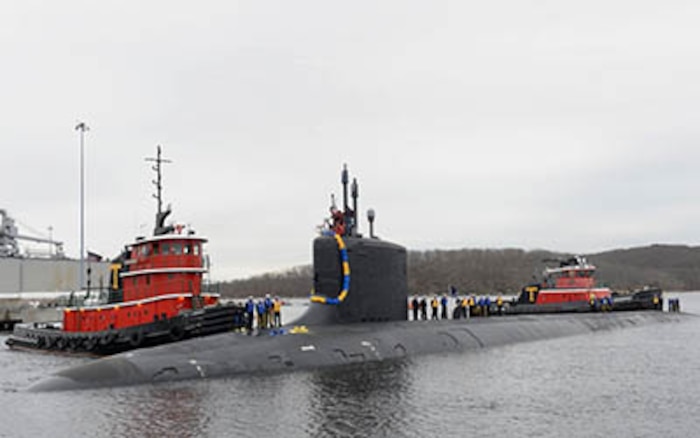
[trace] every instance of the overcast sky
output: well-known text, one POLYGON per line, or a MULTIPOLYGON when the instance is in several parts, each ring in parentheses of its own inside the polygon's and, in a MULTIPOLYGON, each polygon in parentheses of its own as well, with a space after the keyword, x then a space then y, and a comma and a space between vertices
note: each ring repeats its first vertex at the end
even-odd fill
POLYGON ((173 163, 164 169, 165 199, 173 204, 175 220, 190 224, 208 238, 214 279, 230 279, 309 263, 315 228, 328 213, 329 193, 340 193, 339 172, 345 161, 360 182, 361 209, 376 208, 378 234, 412 249, 510 247, 587 253, 654 243, 697 244, 699 239, 700 83, 700 4, 696 1, 548 1, 496 0, 487 2, 398 0, 394 1, 49 1, 7 0, 0 5, 0 205, 23 223, 44 234, 50 225, 71 256, 77 256, 79 244, 79 137, 73 126, 84 120, 91 128, 86 137, 86 241, 89 249, 112 257, 137 235, 153 231, 152 173, 144 158, 153 155, 159 143, 173 163))

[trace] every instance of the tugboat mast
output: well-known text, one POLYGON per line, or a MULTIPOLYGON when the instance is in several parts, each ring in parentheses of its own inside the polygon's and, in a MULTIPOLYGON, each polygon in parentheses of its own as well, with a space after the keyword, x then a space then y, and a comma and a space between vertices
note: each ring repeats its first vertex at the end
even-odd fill
POLYGON ((162 213, 162 163, 172 163, 172 160, 168 159, 162 158, 161 147, 159 144, 157 147, 157 154, 156 158, 149 157, 144 159, 145 161, 157 163, 152 168, 156 173, 157 179, 151 182, 156 186, 156 194, 151 195, 157 200, 157 214, 160 216, 162 213))

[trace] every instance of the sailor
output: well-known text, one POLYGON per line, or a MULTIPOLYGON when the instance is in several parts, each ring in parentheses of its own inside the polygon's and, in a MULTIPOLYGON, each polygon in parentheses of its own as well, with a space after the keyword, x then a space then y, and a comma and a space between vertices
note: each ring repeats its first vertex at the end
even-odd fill
POLYGON ((460 319, 461 315, 462 315, 462 311, 461 307, 462 301, 463 300, 456 296, 455 301, 455 306, 453 312, 453 319, 460 319))
POLYGON ((595 310, 596 308, 596 297, 594 293, 591 293, 589 297, 589 302, 591 309, 595 310))
POLYGON ((272 326, 273 318, 272 320, 273 312, 273 304, 272 299, 271 299, 269 294, 266 294, 264 302, 264 304, 266 312, 264 324, 265 324, 265 328, 269 328, 272 326))
POLYGON ((259 329, 265 328, 266 318, 267 311, 266 310, 265 305, 263 300, 262 299, 257 302, 256 307, 257 312, 258 316, 258 322, 257 324, 259 329))
POLYGON ((413 319, 414 321, 418 320, 419 302, 417 296, 418 295, 414 295, 409 305, 409 306, 412 311, 413 319))
POLYGON ((281 306, 282 304, 280 299, 276 296, 273 302, 272 307, 273 305, 274 322, 274 326, 279 327, 281 327, 281 306))
POLYGON ((443 295, 441 299, 441 318, 444 319, 448 319, 447 306, 448 308, 448 299, 446 295, 443 295))
MULTIPOLYGON (((680 306, 680 299, 678 298, 676 298, 672 301, 674 302, 673 307, 673 311, 675 312, 679 312, 681 311, 680 306)), ((659 310, 662 310, 662 304, 661 302, 661 308, 660 306, 659 310)))
POLYGON ((425 297, 422 297, 420 301, 421 319, 423 320, 427 320, 427 302, 425 297))
POLYGON ((470 297, 468 300, 466 296, 461 299, 460 305, 461 313, 463 318, 467 318, 471 316, 472 312, 471 313, 471 308, 473 300, 474 299, 470 297))
POLYGON ((345 233, 345 221, 343 213, 334 205, 330 207, 332 226, 332 230, 337 234, 343 236, 345 233))
POLYGON ((487 295, 484 299, 483 316, 489 316, 491 304, 491 300, 490 296, 487 295))
POLYGON ((432 312, 431 315, 431 319, 436 320, 438 319, 438 311, 439 303, 437 298, 437 294, 432 298, 431 303, 432 312))
POLYGON ((255 306, 252 296, 249 296, 247 301, 245 305, 246 319, 246 326, 248 331, 252 331, 253 327, 254 318, 255 306))
POLYGON ((465 309, 464 310, 465 318, 468 310, 469 316, 474 315, 474 311, 476 304, 474 297, 470 295, 468 299, 465 297, 466 302, 464 305, 465 309))
POLYGON ((497 300, 496 298, 496 303, 499 315, 502 315, 503 311, 503 299, 501 295, 498 295, 497 300))

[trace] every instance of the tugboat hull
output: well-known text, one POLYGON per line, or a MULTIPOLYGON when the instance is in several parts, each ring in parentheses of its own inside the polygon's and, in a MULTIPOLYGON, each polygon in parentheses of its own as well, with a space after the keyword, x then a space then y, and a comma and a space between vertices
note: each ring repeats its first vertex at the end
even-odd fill
POLYGON ((11 348, 16 349, 32 350, 101 356, 109 355, 139 348, 154 346, 196 337, 231 331, 244 326, 244 312, 240 306, 228 305, 207 308, 182 314, 173 318, 121 329, 90 332, 67 332, 52 324, 17 324, 12 334, 5 343, 11 348))

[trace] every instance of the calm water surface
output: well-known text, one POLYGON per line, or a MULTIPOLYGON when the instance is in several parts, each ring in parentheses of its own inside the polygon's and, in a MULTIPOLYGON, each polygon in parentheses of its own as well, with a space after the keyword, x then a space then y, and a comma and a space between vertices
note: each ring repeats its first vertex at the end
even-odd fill
MULTIPOLYGON (((90 360, 9 351, 3 346, 0 350, 0 436, 14 437, 111 436, 147 437, 300 436, 404 436, 645 437, 687 437, 700 435, 697 414, 700 404, 700 318, 689 318, 684 322, 658 325, 488 349, 475 353, 428 356, 404 361, 322 371, 141 386, 100 390, 37 394, 23 391, 27 386, 56 370, 90 360)), ((700 314, 700 293, 681 294, 681 303, 685 311, 700 314)), ((290 314, 301 308, 286 308, 290 314)))

